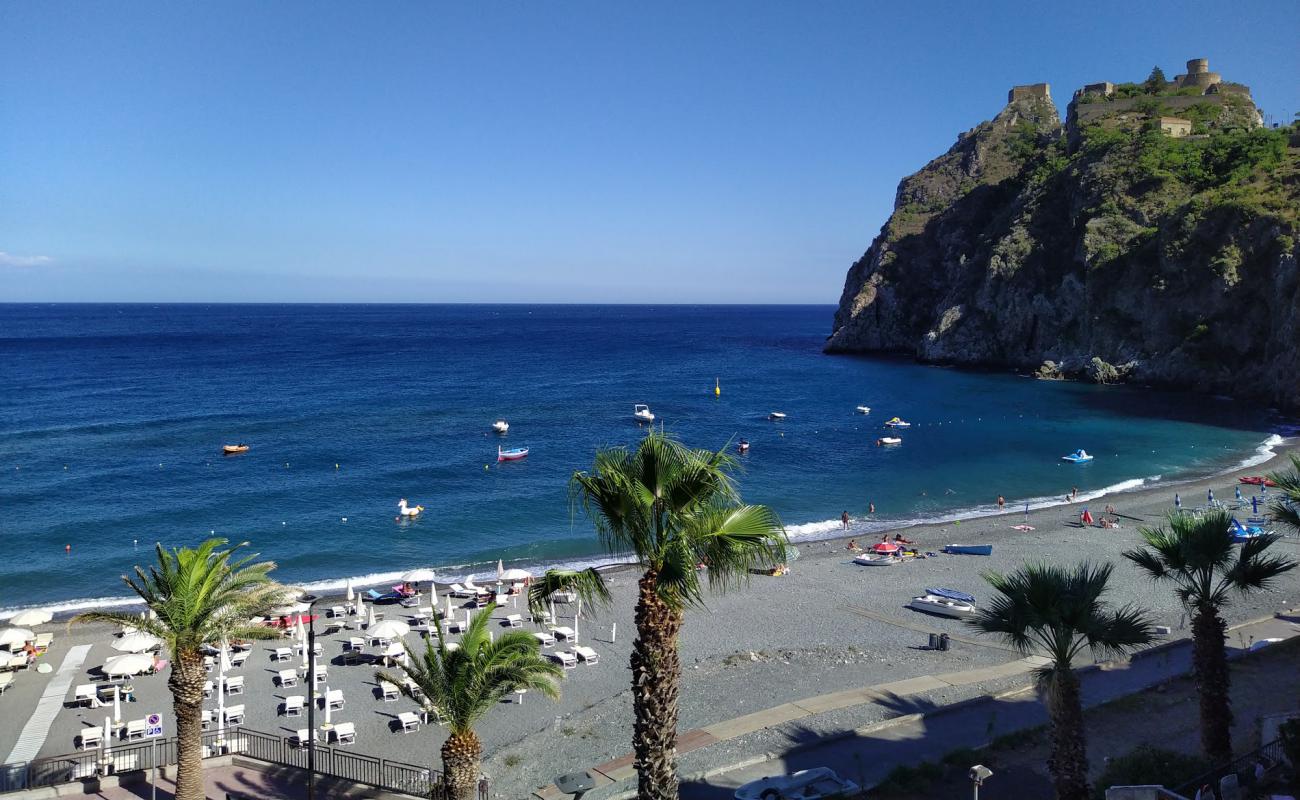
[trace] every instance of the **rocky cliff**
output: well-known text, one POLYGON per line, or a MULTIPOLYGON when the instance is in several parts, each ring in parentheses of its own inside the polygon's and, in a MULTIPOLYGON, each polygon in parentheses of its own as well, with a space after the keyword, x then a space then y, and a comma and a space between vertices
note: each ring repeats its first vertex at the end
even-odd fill
POLYGON ((1295 410, 1300 407, 1300 304, 1297 235, 1300 219, 1300 143, 1288 130, 1264 130, 1246 88, 1225 84, 1223 92, 1105 84, 1105 94, 1077 92, 1064 127, 1050 98, 1017 95, 994 119, 960 135, 951 149, 899 184, 893 215, 848 274, 827 352, 904 352, 926 362, 1007 367, 1051 377, 1081 377, 1102 382, 1131 381, 1228 394, 1295 410))

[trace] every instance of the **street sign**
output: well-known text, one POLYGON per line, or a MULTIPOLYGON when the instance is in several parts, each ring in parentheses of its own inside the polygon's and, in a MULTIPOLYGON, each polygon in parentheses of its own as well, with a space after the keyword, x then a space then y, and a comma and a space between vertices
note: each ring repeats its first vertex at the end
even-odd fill
POLYGON ((163 728, 160 714, 154 713, 146 716, 146 730, 145 734, 146 738, 155 737, 159 737, 163 735, 163 728))

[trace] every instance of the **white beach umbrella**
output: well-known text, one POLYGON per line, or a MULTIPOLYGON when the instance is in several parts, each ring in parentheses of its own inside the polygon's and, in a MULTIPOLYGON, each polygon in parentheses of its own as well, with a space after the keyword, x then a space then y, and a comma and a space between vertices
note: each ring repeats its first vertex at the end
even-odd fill
POLYGON ((503 578, 505 570, 504 569, 502 560, 499 559, 497 566, 497 580, 502 582, 503 578))
POLYGON ((377 621, 376 613, 373 604, 368 608, 367 629, 374 627, 377 621))
POLYGON ((354 601, 356 597, 352 581, 349 579, 346 585, 346 600, 350 603, 354 601))
POLYGON ((113 736, 113 730, 112 719, 106 715, 104 721, 102 736, 103 759, 106 764, 111 757, 111 744, 113 736))
POLYGON ((0 632, 0 646, 12 647, 16 645, 22 645, 27 642, 34 639, 34 635, 32 631, 28 629, 15 627, 9 627, 0 632))
POLYGON ((401 581, 407 583, 412 583, 431 582, 437 579, 433 569, 419 568, 404 573, 401 577, 401 581))
POLYGON ((115 724, 120 724, 121 718, 120 687, 116 686, 113 687, 114 691, 113 702, 113 719, 115 724))
POLYGON ((105 660, 102 671, 110 675, 130 675, 139 674, 147 671, 153 666, 153 658, 150 654, 138 653, 131 653, 111 657, 105 660))
POLYGON ((532 573, 526 570, 517 568, 513 568, 505 570, 499 574, 499 578, 503 581, 514 581, 527 580, 533 577, 532 573))
POLYGON ((161 645, 161 640, 150 634, 139 632, 135 632, 123 636, 113 641, 110 646, 117 652, 128 653, 142 653, 155 649, 161 645))
POLYGON ((306 636, 306 632, 304 627, 302 615, 300 614, 295 617, 295 627, 294 636, 301 641, 305 641, 306 636))
POLYGON ((363 617, 365 613, 365 607, 364 596, 360 594, 356 594, 355 612, 358 617, 363 617))
POLYGON ((218 696, 217 721, 217 741, 221 741, 223 737, 224 731, 225 692, 225 679, 223 675, 219 675, 216 688, 218 696))
POLYGON ((407 635, 410 630, 409 625, 398 620, 394 620, 390 619, 381 621, 367 628, 367 634, 374 638, 385 639, 399 639, 407 635))
POLYGON ((45 624, 51 621, 53 615, 50 611, 42 609, 29 609, 16 615, 9 620, 10 624, 17 627, 30 627, 45 624))
POLYGON ((219 674, 223 676, 227 672, 233 669, 231 662, 229 652, 230 652, 228 642, 223 638, 220 654, 219 665, 219 674))
POLYGON ((326 725, 331 725, 331 706, 329 700, 329 694, 330 690, 328 684, 326 684, 323 695, 324 701, 324 713, 325 717, 324 721, 326 725))

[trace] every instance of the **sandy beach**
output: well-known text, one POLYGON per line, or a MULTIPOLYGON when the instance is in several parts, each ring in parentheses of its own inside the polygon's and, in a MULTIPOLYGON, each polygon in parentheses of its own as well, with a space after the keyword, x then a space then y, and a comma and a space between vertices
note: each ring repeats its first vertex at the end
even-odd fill
MULTIPOLYGON (((1282 468, 1295 445, 1288 442, 1268 463, 1195 481, 1115 494, 1088 503, 1095 513, 1112 504, 1121 519, 1118 530, 1080 526, 1076 504, 906 528, 903 533, 924 551, 938 552, 951 543, 993 544, 992 556, 940 555, 885 569, 854 566, 844 543, 853 536, 866 546, 878 539, 849 531, 840 539, 802 543, 788 576, 755 576, 746 588, 709 598, 707 608, 689 612, 682 636, 683 678, 680 729, 699 727, 783 703, 835 691, 925 675, 1002 664, 1019 657, 999 642, 974 635, 957 621, 924 615, 903 606, 926 586, 945 586, 985 597, 984 570, 1006 571, 1032 560, 1067 563, 1083 559, 1116 563, 1111 600, 1137 603, 1180 638, 1188 635, 1185 618, 1171 591, 1140 576, 1119 554, 1138 543, 1138 526, 1158 524, 1179 492, 1186 508, 1204 504, 1207 489, 1229 502, 1238 476, 1282 468), (956 637, 950 652, 926 650, 928 631, 945 631, 956 637)), ((577 624, 580 643, 597 649, 601 661, 566 671, 559 703, 528 695, 491 713, 480 725, 494 797, 521 797, 561 774, 622 756, 630 750, 631 704, 627 684, 635 571, 611 568, 612 607, 595 613, 586 608, 577 624)), ((434 725, 406 737, 391 730, 397 712, 408 710, 408 701, 384 702, 378 697, 371 666, 343 666, 343 642, 358 631, 340 630, 320 636, 330 689, 342 689, 348 704, 333 719, 357 724, 357 751, 415 763, 434 763, 445 732, 434 725)), ((56 644, 42 660, 56 667, 52 676, 25 669, 0 699, 4 719, 23 722, 32 716, 43 691, 73 648, 82 648, 83 664, 72 669, 67 688, 95 680, 88 672, 110 655, 111 630, 77 626, 68 631, 55 623, 56 644)), ((246 693, 227 702, 245 704, 248 728, 287 735, 306 725, 305 719, 279 716, 282 698, 305 690, 276 687, 273 676, 281 669, 300 665, 271 663, 270 652, 277 643, 256 643, 246 665, 233 673, 246 676, 246 693)), ((60 709, 38 749, 41 756, 72 752, 79 729, 102 724, 105 709, 60 709)), ((1230 623, 1264 615, 1300 600, 1300 576, 1291 574, 1276 591, 1234 601, 1227 611, 1230 623)), ((122 713, 126 720, 161 711, 171 732, 170 699, 161 675, 135 679, 136 699, 122 713)), ((940 705, 1000 689, 996 681, 933 692, 923 702, 940 705)), ((41 733, 7 723, 0 727, 0 757, 8 756, 19 740, 41 733)), ((863 723, 861 713, 846 708, 824 724, 863 723)), ((557 605, 558 624, 574 626, 575 604, 557 605)), ((1300 541, 1291 535, 1278 547, 1296 555, 1300 541)), ((406 609, 381 605, 388 618, 405 619, 406 609)), ((498 619, 516 611, 527 613, 522 607, 497 610, 498 619)), ((890 715, 875 707, 865 713, 890 715)), ((439 589, 445 609, 446 586, 439 589)), ((327 597, 317 607, 334 605, 327 597)))

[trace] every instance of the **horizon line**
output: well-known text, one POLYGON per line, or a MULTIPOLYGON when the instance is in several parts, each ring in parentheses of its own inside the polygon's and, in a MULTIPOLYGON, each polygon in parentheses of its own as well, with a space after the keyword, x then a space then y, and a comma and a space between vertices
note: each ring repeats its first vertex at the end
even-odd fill
POLYGON ((431 302, 395 301, 0 301, 0 307, 25 306, 160 306, 164 305, 225 306, 286 306, 290 305, 321 306, 528 306, 563 307, 620 306, 629 307, 757 307, 837 307, 839 303, 722 302, 670 302, 656 303, 634 302, 535 302, 513 301, 453 301, 431 302))

